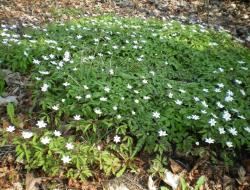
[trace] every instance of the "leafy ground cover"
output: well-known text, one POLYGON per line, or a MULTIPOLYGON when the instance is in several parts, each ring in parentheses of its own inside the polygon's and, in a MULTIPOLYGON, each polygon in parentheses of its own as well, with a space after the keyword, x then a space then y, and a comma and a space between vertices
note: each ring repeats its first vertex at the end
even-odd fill
POLYGON ((147 160, 149 172, 155 174, 159 174, 165 166, 165 156, 174 152, 180 152, 197 157, 206 155, 210 155, 213 159, 222 159, 227 165, 232 165, 237 153, 244 151, 249 153, 250 144, 249 139, 250 128, 249 124, 250 80, 249 66, 250 58, 249 50, 232 40, 231 36, 223 30, 215 31, 202 25, 184 25, 176 21, 166 22, 154 20, 127 19, 108 16, 92 17, 64 23, 50 24, 46 27, 25 26, 20 36, 15 26, 8 26, 2 25, 1 33, 0 58, 2 68, 30 74, 32 81, 33 108, 30 112, 29 122, 21 123, 15 117, 13 105, 9 104, 7 110, 12 125, 0 129, 4 139, 3 143, 12 143, 16 145, 17 161, 22 162, 28 170, 33 169, 41 169, 50 175, 63 176, 82 180, 96 177, 102 173, 108 176, 113 175, 120 176, 127 170, 135 172, 139 171, 138 155, 143 154, 149 155, 147 160), (156 164, 160 164, 159 170, 155 170, 156 164))

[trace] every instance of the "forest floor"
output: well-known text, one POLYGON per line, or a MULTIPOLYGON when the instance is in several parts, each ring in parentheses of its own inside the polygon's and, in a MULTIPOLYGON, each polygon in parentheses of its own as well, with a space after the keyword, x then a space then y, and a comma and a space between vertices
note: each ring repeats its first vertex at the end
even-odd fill
MULTIPOLYGON (((227 30, 240 42, 250 48, 250 2, 229 0, 227 1, 211 0, 209 4, 200 0, 195 1, 154 0, 75 0, 63 0, 59 1, 53 0, 17 0, 13 1, 5 0, 0 0, 0 23, 6 23, 10 24, 31 23, 41 25, 51 22, 70 20, 91 15, 100 15, 106 13, 110 13, 126 17, 134 17, 147 18, 154 17, 167 20, 172 19, 177 19, 187 23, 197 23, 202 22, 217 28, 221 26, 227 30)), ((26 190, 49 189, 96 189, 99 185, 90 183, 86 184, 75 181, 56 178, 51 178, 44 176, 40 172, 28 173, 24 173, 23 166, 14 162, 14 158, 11 154, 7 154, 2 157, 0 152, 0 158, 2 158, 0 162, 0 189, 13 190, 22 190, 25 183, 26 190), (35 187, 36 182, 40 188, 35 187)), ((215 166, 204 158, 196 161, 187 172, 191 183, 195 176, 203 174, 208 178, 206 189, 248 189, 250 184, 250 158, 240 159, 234 168, 225 167, 223 163, 218 162, 215 166)), ((185 169, 179 160, 177 159, 170 162, 171 171, 185 169)), ((26 80, 22 78, 18 81, 24 82, 26 80)), ((13 73, 14 78, 19 74, 13 73)), ((28 97, 27 93, 24 97, 28 97)), ((27 104, 24 100, 23 104, 27 104)))

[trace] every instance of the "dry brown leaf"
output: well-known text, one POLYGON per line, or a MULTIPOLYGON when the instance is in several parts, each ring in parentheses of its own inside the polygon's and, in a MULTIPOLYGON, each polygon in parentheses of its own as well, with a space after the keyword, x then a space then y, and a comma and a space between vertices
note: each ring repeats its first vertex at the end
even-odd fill
POLYGON ((172 172, 176 174, 177 173, 179 173, 183 171, 185 169, 183 167, 174 160, 172 159, 170 159, 170 165, 172 172))
POLYGON ((42 179, 43 178, 34 178, 33 174, 31 173, 27 173, 26 176, 26 190, 38 190, 40 189, 36 187, 36 183, 37 184, 41 183, 42 179))

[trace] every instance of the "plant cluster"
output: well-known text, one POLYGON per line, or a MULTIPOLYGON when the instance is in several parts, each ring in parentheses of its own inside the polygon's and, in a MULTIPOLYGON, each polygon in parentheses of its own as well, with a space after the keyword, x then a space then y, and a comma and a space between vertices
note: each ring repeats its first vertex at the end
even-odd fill
POLYGON ((140 151, 162 155, 166 152, 174 149, 182 152, 194 154, 199 150, 207 149, 216 151, 219 147, 221 155, 225 160, 238 149, 249 150, 250 146, 249 104, 250 100, 250 75, 249 70, 250 56, 249 51, 233 40, 225 30, 215 31, 202 25, 185 25, 176 21, 164 22, 157 20, 146 20, 117 18, 110 16, 92 17, 66 23, 52 24, 44 28, 36 27, 26 27, 23 35, 16 34, 15 27, 9 28, 3 24, 0 37, 1 45, 0 59, 3 67, 25 72, 31 67, 31 74, 34 84, 32 88, 34 103, 38 109, 38 118, 32 118, 34 122, 32 127, 23 129, 16 126, 9 126, 4 132, 12 136, 17 147, 18 159, 23 161, 29 169, 41 167, 44 171, 54 174, 64 173, 69 176, 82 179, 92 176, 97 168, 108 174, 121 174, 128 168, 136 171, 135 157, 140 151))

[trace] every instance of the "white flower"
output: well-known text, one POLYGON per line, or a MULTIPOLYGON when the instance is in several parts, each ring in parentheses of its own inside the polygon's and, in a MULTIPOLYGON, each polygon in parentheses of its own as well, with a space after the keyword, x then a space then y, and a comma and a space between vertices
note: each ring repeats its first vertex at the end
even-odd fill
POLYGON ((136 112, 134 111, 131 112, 132 115, 136 115, 136 112))
POLYGON ((114 142, 117 143, 121 142, 121 137, 120 137, 117 135, 115 135, 113 139, 114 142))
POLYGON ((81 120, 81 116, 79 115, 75 115, 74 118, 74 120, 78 121, 81 120))
POLYGON ((101 96, 100 101, 107 101, 107 98, 106 97, 102 97, 101 96))
POLYGON ((90 88, 86 85, 83 86, 85 90, 88 90, 90 88))
POLYGON ((201 118, 197 115, 193 115, 190 117, 194 120, 199 120, 201 118))
POLYGON ((63 156, 61 160, 62 160, 64 164, 69 163, 71 160, 72 159, 68 156, 63 156))
POLYGON ((160 137, 162 137, 167 136, 167 135, 166 131, 160 130, 159 129, 158 133, 160 137))
POLYGON ((160 118, 160 113, 156 111, 152 113, 153 118, 160 118))
POLYGON ((112 109, 116 111, 118 108, 117 106, 113 106, 113 108, 112 109))
POLYGON ((147 84, 149 82, 145 79, 143 79, 142 82, 143 84, 147 84))
POLYGON ((173 98, 173 94, 170 92, 168 95, 169 98, 173 98))
POLYGON ((66 146, 67 150, 73 150, 74 146, 72 143, 67 143, 66 146))
POLYGON ((151 98, 148 96, 144 96, 143 99, 145 100, 149 100, 151 98))
POLYGON ((214 125, 218 122, 214 119, 212 118, 207 122, 211 125, 209 126, 216 126, 214 125))
POLYGON ((56 137, 60 137, 61 136, 61 132, 56 130, 55 129, 54 134, 56 137))
POLYGON ((93 96, 91 94, 87 94, 85 97, 87 99, 89 99, 93 96))
POLYGON ((210 138, 205 138, 205 142, 209 144, 212 144, 216 141, 214 139, 210 138))
POLYGON ((61 99, 61 100, 64 104, 65 100, 65 99, 61 99))
POLYGON ((117 115, 117 119, 121 119, 121 115, 117 115))
POLYGON ((57 104, 58 105, 54 105, 53 104, 52 109, 56 111, 59 110, 59 105, 57 104))
POLYGON ((178 105, 182 105, 183 103, 184 102, 178 99, 174 102, 178 105))
POLYGON ((206 102, 207 101, 202 101, 201 104, 205 107, 207 108, 208 106, 206 102))
POLYGON ((64 82, 63 85, 64 86, 66 87, 70 85, 70 83, 68 82, 64 82))
POLYGON ((110 88, 109 87, 105 87, 104 90, 105 92, 109 93, 110 92, 110 88))
POLYGON ((102 114, 102 111, 98 108, 96 108, 95 107, 94 112, 98 115, 102 114))
POLYGON ((138 90, 134 90, 134 91, 135 94, 139 94, 139 91, 138 90))
POLYGON ((197 97, 193 97, 196 103, 197 102, 201 100, 197 97))
POLYGON ((229 148, 232 148, 233 147, 233 143, 231 141, 227 141, 226 144, 229 148))
POLYGON ((70 54, 67 50, 64 54, 63 61, 68 62, 70 61, 70 54))
POLYGON ((36 59, 33 59, 33 63, 37 65, 41 64, 40 63, 40 61, 36 59))
POLYGON ((201 110, 202 115, 203 114, 206 114, 208 112, 205 110, 201 110))
POLYGON ((242 89, 241 88, 240 93, 244 96, 246 96, 246 94, 244 90, 242 89))
POLYGON ((47 122, 46 124, 43 120, 39 120, 36 124, 36 126, 38 126, 40 128, 45 128, 47 126, 47 122))
POLYGON ((198 141, 194 143, 197 145, 197 147, 200 143, 198 141))
POLYGON ((250 127, 245 127, 244 130, 248 132, 249 134, 250 132, 250 127))
POLYGON ((222 118, 226 121, 230 121, 231 119, 231 115, 228 111, 224 111, 223 114, 222 118))
POLYGON ((138 101, 140 100, 136 99, 133 101, 137 104, 140 102, 138 101))
POLYGON ((234 128, 229 128, 229 134, 230 132, 233 136, 237 136, 238 133, 236 129, 234 128))
POLYGON ((218 93, 219 92, 221 92, 221 89, 219 88, 215 88, 214 91, 218 93))
POLYGON ((179 92, 184 93, 186 93, 186 90, 183 89, 179 89, 179 92))
POLYGON ((224 86, 224 84, 222 83, 218 83, 217 85, 219 88, 223 88, 224 86))
POLYGON ((233 96, 235 94, 230 90, 228 90, 227 93, 228 96, 233 96))
POLYGON ((76 96, 76 99, 79 100, 83 97, 80 96, 76 96))
POLYGON ((233 97, 231 96, 226 96, 225 99, 226 102, 230 102, 233 101, 233 97))
POLYGON ((218 128, 219 132, 219 134, 225 134, 225 132, 224 128, 220 128, 222 127, 218 128))
POLYGON ((221 104, 221 102, 217 102, 216 105, 220 108, 224 108, 224 106, 225 105, 221 104))
POLYGON ((114 74, 114 70, 113 69, 109 69, 109 74, 112 75, 114 74))
POLYGON ((45 145, 48 144, 49 144, 49 143, 51 139, 46 136, 47 137, 42 137, 40 141, 41 141, 41 143, 45 145))
POLYGON ((83 37, 81 35, 77 35, 76 37, 77 39, 81 39, 83 37))
POLYGON ((237 79, 235 79, 235 83, 239 84, 243 84, 241 83, 243 82, 237 79))
POLYGON ((132 89, 132 86, 129 84, 127 84, 127 88, 130 89, 132 89))
POLYGON ((46 92, 48 89, 49 85, 45 83, 46 84, 43 84, 42 88, 41 86, 41 91, 46 92))
POLYGON ((49 71, 39 71, 40 74, 44 75, 48 75, 49 73, 49 71))
POLYGON ((155 72, 153 71, 148 72, 153 75, 152 76, 156 75, 155 74, 155 72))
POLYGON ((203 89, 203 92, 208 93, 210 91, 207 89, 203 89))
POLYGON ((23 138, 28 139, 32 137, 33 135, 33 133, 28 131, 23 131, 22 134, 23 138))
POLYGON ((13 133, 11 132, 15 131, 15 127, 10 125, 10 127, 9 125, 6 129, 7 132, 13 133))

